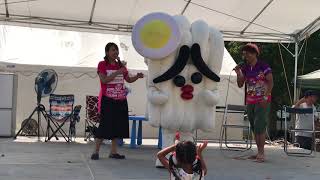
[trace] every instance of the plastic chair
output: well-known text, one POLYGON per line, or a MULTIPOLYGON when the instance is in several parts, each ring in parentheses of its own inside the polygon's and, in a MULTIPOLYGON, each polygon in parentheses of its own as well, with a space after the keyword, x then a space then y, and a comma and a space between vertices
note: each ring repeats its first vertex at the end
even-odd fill
POLYGON ((63 95, 51 94, 49 98, 49 102, 50 106, 49 113, 46 114, 47 124, 47 137, 46 141, 50 141, 52 137, 56 137, 57 141, 58 139, 57 135, 58 133, 67 141, 65 142, 70 142, 71 140, 71 136, 76 134, 75 133, 74 129, 70 129, 70 127, 74 127, 71 125, 69 126, 69 132, 68 134, 64 131, 63 126, 68 122, 72 123, 70 122, 77 121, 73 118, 79 118, 79 114, 80 112, 81 106, 76 106, 75 108, 76 114, 74 114, 74 108, 73 110, 74 100, 74 95, 63 95))
POLYGON ((219 111, 217 112, 222 112, 224 113, 223 117, 223 121, 221 127, 219 142, 220 148, 222 150, 228 150, 245 151, 251 149, 252 145, 252 138, 250 124, 249 122, 248 125, 242 124, 233 124, 229 123, 230 119, 229 117, 228 119, 228 114, 232 113, 241 114, 245 117, 246 117, 246 106, 242 105, 233 105, 229 104, 225 106, 227 107, 217 107, 217 111, 219 109, 224 109, 223 111, 219 111), (236 142, 235 140, 232 141, 228 139, 228 135, 227 130, 230 128, 235 128, 246 129, 248 133, 248 135, 244 140, 240 140, 236 142), (237 146, 231 145, 229 144, 238 144, 237 146), (225 147, 222 147, 224 143, 225 147))
POLYGON ((284 150, 287 155, 294 156, 309 156, 313 157, 314 155, 314 153, 313 153, 316 149, 316 143, 315 136, 317 135, 315 134, 320 132, 315 129, 315 120, 314 122, 315 113, 313 109, 314 108, 296 108, 286 107, 285 105, 284 109, 285 113, 289 113, 290 115, 294 115, 311 114, 312 116, 312 120, 313 124, 312 129, 298 129, 294 128, 290 129, 288 128, 287 121, 288 117, 286 115, 285 120, 285 133, 284 150), (311 150, 305 150, 299 149, 293 150, 289 150, 288 145, 288 133, 290 133, 291 135, 291 137, 296 137, 292 134, 294 133, 295 133, 298 132, 311 133, 312 135, 312 146, 311 150))

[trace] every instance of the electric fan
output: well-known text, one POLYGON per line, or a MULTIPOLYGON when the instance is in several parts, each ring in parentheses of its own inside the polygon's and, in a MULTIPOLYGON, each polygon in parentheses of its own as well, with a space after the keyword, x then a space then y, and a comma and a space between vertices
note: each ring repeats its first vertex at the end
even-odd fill
POLYGON ((21 127, 17 134, 16 134, 14 138, 16 138, 22 132, 26 135, 33 135, 35 131, 33 129, 37 129, 38 140, 40 140, 41 113, 44 117, 46 117, 46 113, 44 105, 41 104, 41 98, 49 95, 53 93, 57 85, 58 81, 58 77, 56 72, 52 69, 45 69, 39 73, 35 79, 35 91, 37 95, 37 105, 34 109, 30 116, 22 122, 21 127), (37 117, 38 117, 37 121, 33 119, 32 118, 32 117, 36 111, 37 113, 37 117))
POLYGON ((40 104, 41 98, 44 97, 48 96, 52 93, 53 93, 57 85, 58 79, 57 73, 52 69, 46 69, 42 71, 41 71, 35 79, 35 91, 37 94, 37 103, 40 104))

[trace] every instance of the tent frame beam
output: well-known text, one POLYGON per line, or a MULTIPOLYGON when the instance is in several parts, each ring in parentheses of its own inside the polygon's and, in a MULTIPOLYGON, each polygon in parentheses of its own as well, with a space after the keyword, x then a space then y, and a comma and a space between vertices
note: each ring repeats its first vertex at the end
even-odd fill
MULTIPOLYGON (((89 21, 73 20, 54 18, 41 17, 33 16, 15 15, 11 14, 9 18, 0 18, 0 22, 4 22, 8 24, 12 23, 14 25, 21 24, 21 26, 25 25, 26 24, 30 26, 32 25, 45 26, 48 28, 51 27, 49 26, 54 27, 58 30, 58 27, 66 27, 77 28, 85 30, 109 31, 116 32, 121 32, 130 33, 132 30, 132 25, 120 24, 115 23, 111 23, 93 22, 90 25, 89 21)), ((0 16, 4 16, 7 14, 0 13, 0 16)))
POLYGON ((279 43, 286 51, 292 55, 293 58, 294 56, 294 63, 295 61, 294 70, 295 68, 294 77, 294 96, 293 98, 294 102, 296 101, 298 96, 297 93, 297 77, 298 63, 298 59, 303 48, 306 42, 306 40, 305 40, 300 48, 300 52, 299 49, 299 42, 300 42, 297 37, 294 42, 295 46, 294 52, 292 52, 287 48, 289 47, 284 46, 283 43, 279 42, 279 43))
POLYGON ((188 0, 187 4, 185 6, 181 12, 181 14, 182 16, 185 12, 191 1, 192 0, 188 0))
POLYGON ((214 9, 198 3, 192 2, 190 1, 191 4, 205 9, 209 11, 211 11, 228 17, 239 20, 240 21, 250 23, 259 27, 270 30, 270 31, 275 32, 282 34, 287 34, 285 33, 280 31, 263 25, 259 24, 256 23, 240 17, 234 16, 234 15, 223 12, 217 9, 214 9))
POLYGON ((240 39, 247 39, 251 41, 258 41, 256 40, 268 41, 272 40, 273 41, 279 41, 283 42, 292 43, 294 38, 293 39, 294 35, 290 34, 269 33, 250 32, 244 32, 244 34, 240 34, 242 33, 238 31, 227 31, 221 30, 222 34, 223 34, 224 38, 231 39, 229 38, 240 39), (264 37, 267 35, 269 38, 264 37))
POLYGON ((96 0, 94 0, 91 11, 89 21, 88 23, 90 24, 88 25, 92 24, 92 21, 95 9, 96 5, 96 0))
POLYGON ((267 8, 274 0, 269 0, 269 1, 258 13, 249 23, 240 33, 241 34, 243 34, 253 23, 267 8))
POLYGON ((5 4, 6 14, 6 18, 9 18, 9 15, 8 4, 7 0, 5 0, 5 4))
MULTIPOLYGON (((5 22, 5 24, 20 25, 22 26, 26 24, 31 28, 33 24, 36 27, 41 27, 45 26, 47 28, 54 27, 54 29, 59 29, 59 27, 63 27, 60 29, 66 29, 66 27, 77 29, 89 30, 104 31, 103 33, 117 32, 126 33, 128 34, 132 32, 133 25, 113 23, 94 22, 77 20, 72 20, 56 18, 51 18, 34 16, 30 16, 18 15, 10 14, 10 18, 1 18, 1 16, 6 16, 6 14, 0 13, 0 22, 5 22)), ((238 31, 227 31, 221 30, 226 40, 231 39, 241 39, 245 38, 251 41, 255 41, 259 40, 264 41, 275 41, 288 42, 293 42, 293 34, 271 33, 247 32, 242 33, 238 31), (268 36, 267 38, 264 36, 268 36)), ((95 5, 93 3, 91 14, 93 13, 95 5)))
POLYGON ((297 33, 299 35, 299 39, 297 40, 301 41, 301 40, 306 38, 306 36, 309 36, 312 32, 313 31, 317 31, 320 27, 320 16, 318 17, 312 22, 303 29, 297 33))
POLYGON ((294 55, 295 61, 295 65, 294 80, 294 102, 296 102, 297 98, 297 73, 298 63, 298 59, 299 53, 298 55, 299 49, 299 42, 298 39, 295 43, 295 57, 294 55))

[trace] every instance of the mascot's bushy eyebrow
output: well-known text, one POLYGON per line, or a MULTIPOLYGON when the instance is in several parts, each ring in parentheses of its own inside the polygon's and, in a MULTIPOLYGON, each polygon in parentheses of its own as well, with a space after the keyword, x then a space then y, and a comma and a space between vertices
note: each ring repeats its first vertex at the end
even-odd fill
POLYGON ((199 44, 196 43, 192 45, 191 50, 191 57, 194 64, 199 71, 204 75, 210 79, 216 82, 220 82, 220 77, 212 71, 211 70, 206 64, 203 60, 202 55, 201 57, 201 52, 199 44))
POLYGON ((180 73, 184 68, 187 63, 189 56, 190 52, 190 48, 188 46, 184 45, 180 48, 180 49, 178 57, 173 65, 164 73, 158 77, 153 80, 154 83, 159 83, 171 79, 180 73))
MULTIPOLYGON (((188 46, 184 45, 180 48, 180 49, 178 57, 173 65, 164 73, 158 77, 153 80, 154 83, 158 83, 166 81, 171 79, 177 75, 183 70, 187 63, 190 54, 190 50, 188 46)), ((199 44, 196 43, 192 45, 191 50, 191 58, 196 68, 204 75, 210 79, 216 82, 220 82, 220 77, 212 71, 211 70, 206 64, 203 60, 201 53, 199 44)))

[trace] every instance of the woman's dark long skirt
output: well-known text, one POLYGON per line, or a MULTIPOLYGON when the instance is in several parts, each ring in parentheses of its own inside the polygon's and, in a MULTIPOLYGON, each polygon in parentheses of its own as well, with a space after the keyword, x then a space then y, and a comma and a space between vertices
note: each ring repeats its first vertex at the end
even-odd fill
POLYGON ((125 138, 129 138, 129 126, 128 111, 128 107, 127 100, 115 100, 111 98, 104 96, 102 96, 101 107, 101 118, 99 126, 95 135, 96 138, 103 139, 125 138))

